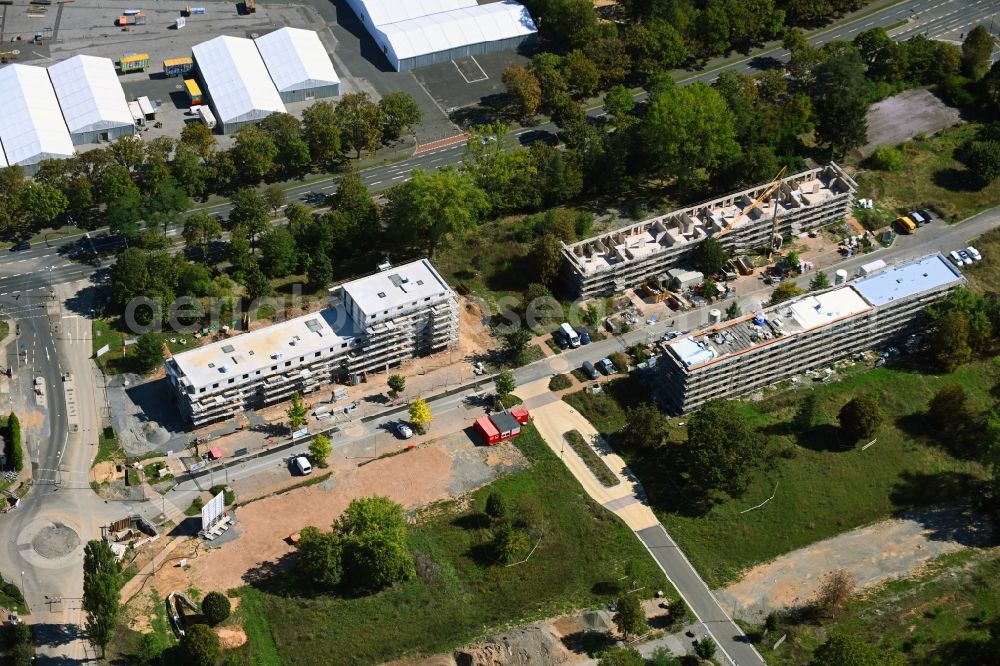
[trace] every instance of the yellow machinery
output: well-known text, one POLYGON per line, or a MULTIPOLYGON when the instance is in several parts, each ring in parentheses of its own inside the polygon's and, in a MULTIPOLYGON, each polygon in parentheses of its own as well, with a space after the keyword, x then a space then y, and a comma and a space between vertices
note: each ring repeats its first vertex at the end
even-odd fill
MULTIPOLYGON (((730 221, 728 225, 715 235, 717 239, 732 230, 740 220, 746 217, 748 213, 773 194, 780 188, 787 166, 783 166, 773 181, 763 190, 761 194, 730 221)), ((771 245, 771 250, 774 251, 780 246, 780 237, 778 233, 777 202, 775 202, 773 220, 772 225, 773 233, 771 245)))

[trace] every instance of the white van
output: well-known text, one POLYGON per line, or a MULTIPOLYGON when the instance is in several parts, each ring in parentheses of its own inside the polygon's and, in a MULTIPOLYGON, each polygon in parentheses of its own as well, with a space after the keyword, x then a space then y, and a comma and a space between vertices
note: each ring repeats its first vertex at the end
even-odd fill
POLYGON ((311 465, 308 459, 304 456, 299 456, 294 459, 294 465, 298 472, 302 475, 307 475, 311 473, 312 469, 311 465))
POLYGON ((579 347, 581 343, 579 336, 569 323, 564 323, 561 325, 560 330, 564 338, 569 345, 574 348, 579 347))

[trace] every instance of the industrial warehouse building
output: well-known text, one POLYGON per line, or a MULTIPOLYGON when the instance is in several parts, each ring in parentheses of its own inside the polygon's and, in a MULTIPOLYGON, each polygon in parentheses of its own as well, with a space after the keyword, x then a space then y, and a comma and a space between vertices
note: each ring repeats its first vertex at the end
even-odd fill
POLYGON ((965 282, 963 276, 939 253, 894 266, 844 284, 776 305, 757 313, 718 323, 669 342, 658 365, 663 375, 666 400, 679 412, 691 410, 712 399, 737 397, 777 383, 802 372, 826 368, 831 364, 883 345, 902 334, 915 323, 922 311, 965 282))
POLYGON ((347 0, 396 72, 467 57, 498 51, 515 49, 537 38, 537 29, 527 9, 517 2, 509 1, 480 5, 474 0, 347 0))
POLYGON ((40 161, 52 158, 58 159, 71 157, 74 153, 73 144, 46 68, 17 64, 0 68, 0 97, 3 101, 0 111, 0 145, 9 165, 21 165, 31 176, 36 172, 40 161))
POLYGON ((182 413, 194 427, 232 417, 245 409, 270 405, 290 399, 294 393, 309 394, 339 380, 352 383, 362 380, 367 373, 387 370, 409 358, 445 350, 458 340, 458 305, 456 295, 428 260, 423 259, 397 267, 382 265, 379 272, 331 288, 329 308, 178 354, 166 361, 167 377, 177 396, 182 413))
POLYGON ((134 121, 112 60, 88 55, 78 55, 48 67, 48 74, 73 143, 77 145, 102 141, 111 141, 121 136, 132 135, 135 130, 134 121))
POLYGON ((691 254, 704 239, 714 236, 731 253, 742 253, 771 244, 775 214, 778 225, 778 234, 784 238, 796 236, 845 217, 851 210, 857 185, 837 164, 832 164, 785 177, 776 191, 755 205, 755 201, 770 189, 770 183, 659 216, 562 247, 563 260, 560 277, 567 291, 580 298, 618 293, 664 275, 668 270, 688 261, 691 254))
POLYGON ((327 52, 315 31, 285 27, 255 39, 257 48, 283 102, 288 103, 338 96, 340 92, 340 82, 327 52))
POLYGON ((253 40, 226 36, 221 36, 194 46, 192 50, 197 78, 204 93, 208 95, 211 107, 223 133, 231 133, 245 125, 258 122, 273 113, 287 111, 253 40))

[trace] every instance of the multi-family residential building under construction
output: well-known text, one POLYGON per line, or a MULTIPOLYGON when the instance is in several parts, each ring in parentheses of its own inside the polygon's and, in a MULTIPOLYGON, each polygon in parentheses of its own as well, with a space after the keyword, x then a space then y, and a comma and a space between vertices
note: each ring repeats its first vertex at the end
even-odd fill
POLYGON ((667 351, 659 360, 664 397, 674 411, 685 412, 716 398, 731 398, 745 395, 809 370, 826 370, 831 364, 886 344, 916 324, 922 311, 965 282, 963 276, 941 254, 931 254, 915 260, 885 268, 877 272, 767 308, 762 311, 723 322, 718 311, 712 311, 712 322, 707 327, 671 341, 666 345, 667 351))
POLYGON ((567 292, 578 298, 615 294, 653 280, 661 280, 666 271, 690 260, 690 255, 704 239, 714 237, 732 254, 773 245, 776 235, 782 238, 794 237, 846 217, 852 207, 856 184, 837 164, 831 164, 781 178, 769 183, 669 213, 571 244, 563 244, 561 278, 567 292))
POLYGON ((229 418, 246 409, 266 406, 288 400, 295 393, 308 394, 337 381, 355 383, 367 373, 387 370, 411 357, 445 350, 458 341, 458 304, 456 295, 427 259, 395 267, 386 264, 376 273, 331 288, 329 308, 215 342, 173 356, 166 361, 167 377, 177 396, 180 409, 194 427, 229 418))

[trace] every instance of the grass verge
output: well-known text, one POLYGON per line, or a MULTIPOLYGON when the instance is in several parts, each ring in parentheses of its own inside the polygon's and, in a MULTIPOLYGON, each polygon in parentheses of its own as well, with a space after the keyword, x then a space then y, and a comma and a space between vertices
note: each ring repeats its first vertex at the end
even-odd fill
MULTIPOLYGON (((991 393, 1000 369, 990 361, 978 361, 947 375, 936 376, 888 367, 850 374, 844 381, 775 394, 760 402, 742 404, 748 419, 767 437, 772 454, 741 499, 725 499, 704 512, 685 508, 685 495, 664 467, 659 450, 639 454, 620 451, 634 474, 642 481, 655 512, 708 583, 715 588, 736 579, 746 568, 853 528, 885 518, 901 509, 966 497, 986 473, 978 462, 956 459, 941 444, 927 437, 922 415, 931 397, 941 386, 954 382, 966 388, 972 408, 983 410, 992 405, 991 393), (877 444, 867 450, 842 448, 836 423, 837 411, 852 397, 865 391, 877 395, 887 420, 879 432, 877 444), (815 426, 805 433, 795 431, 790 422, 804 400, 813 393, 816 397, 815 426), (764 508, 744 514, 739 513, 771 496, 778 484, 777 494, 764 508)), ((604 434, 613 434, 624 424, 624 408, 643 394, 628 388, 633 379, 611 382, 603 394, 576 393, 565 397, 604 434)), ((683 431, 673 429, 671 440, 684 441, 683 431)))
POLYGON ((111 426, 104 429, 99 437, 98 447, 98 452, 92 463, 92 467, 100 463, 108 461, 115 462, 124 462, 126 456, 111 426))
POLYGON ((611 471, 600 457, 577 430, 572 430, 563 434, 564 439, 579 456, 602 485, 606 487, 614 487, 620 483, 620 479, 611 471))
POLYGON ((573 609, 598 607, 617 594, 626 580, 636 580, 646 593, 669 588, 658 568, 624 523, 584 496, 575 480, 529 424, 515 443, 533 463, 530 469, 504 476, 471 495, 468 502, 446 504, 411 528, 409 541, 417 564, 418 577, 372 596, 352 599, 318 595, 286 574, 240 590, 250 618, 244 625, 250 641, 245 648, 257 664, 278 664, 256 656, 280 654, 283 664, 372 664, 400 657, 432 654, 450 650, 513 623, 527 622, 573 609), (527 564, 510 568, 495 565, 488 550, 492 529, 482 510, 491 491, 505 495, 516 511, 544 529, 545 536, 527 564))

